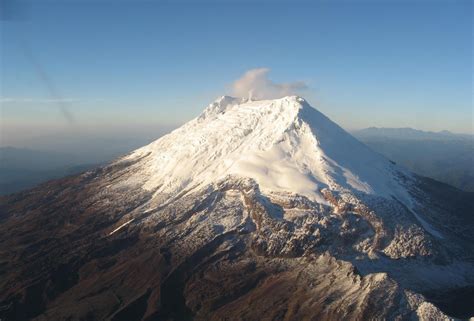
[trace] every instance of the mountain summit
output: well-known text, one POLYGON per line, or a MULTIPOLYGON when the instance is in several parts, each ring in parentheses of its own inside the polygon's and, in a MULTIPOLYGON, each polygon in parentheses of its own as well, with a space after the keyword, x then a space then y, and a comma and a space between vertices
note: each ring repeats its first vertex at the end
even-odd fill
POLYGON ((322 114, 310 106, 303 98, 291 96, 273 100, 249 101, 223 96, 207 107, 201 115, 170 134, 132 153, 124 159, 130 162, 139 158, 144 160, 139 162, 141 166, 133 177, 133 182, 138 182, 147 189, 155 192, 172 194, 196 189, 221 180, 230 175, 255 179, 261 190, 267 192, 286 192, 306 196, 312 200, 326 203, 321 191, 326 188, 340 192, 347 191, 389 197, 393 196, 407 201, 408 197, 400 185, 400 179, 409 179, 410 175, 386 159, 372 151, 322 114))
POLYGON ((0 250, 2 254, 0 289, 0 317, 18 320, 192 320, 450 320, 449 316, 467 318, 474 314, 469 299, 474 292, 474 237, 469 227, 474 226, 472 195, 414 174, 369 149, 299 97, 291 96, 279 99, 254 101, 224 96, 209 105, 201 115, 167 135, 97 170, 41 185, 37 189, 1 198, 0 250))

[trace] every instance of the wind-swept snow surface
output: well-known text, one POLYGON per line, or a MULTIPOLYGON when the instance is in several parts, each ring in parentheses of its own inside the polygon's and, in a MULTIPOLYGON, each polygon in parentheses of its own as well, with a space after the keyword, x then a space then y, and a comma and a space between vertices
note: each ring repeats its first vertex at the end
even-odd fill
POLYGON ((405 201, 407 197, 399 183, 402 171, 380 155, 372 151, 311 106, 302 98, 294 96, 273 100, 250 101, 224 96, 207 107, 201 115, 180 128, 152 143, 132 153, 126 159, 131 160, 146 156, 135 176, 146 189, 160 193, 172 194, 201 187, 220 180, 229 175, 233 175, 255 179, 264 192, 284 192, 300 194, 319 202, 326 203, 320 192, 324 188, 339 191, 349 190, 374 195, 389 197, 393 196, 405 201))

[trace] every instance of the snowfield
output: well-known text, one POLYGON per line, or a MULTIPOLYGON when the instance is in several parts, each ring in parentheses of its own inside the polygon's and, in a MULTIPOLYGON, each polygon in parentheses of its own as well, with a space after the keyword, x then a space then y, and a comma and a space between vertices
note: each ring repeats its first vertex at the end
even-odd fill
POLYGON ((192 190, 220 180, 229 175, 233 175, 255 179, 263 191, 298 193, 318 202, 327 203, 321 193, 322 188, 329 188, 336 191, 353 190, 366 194, 388 197, 393 196, 410 205, 409 197, 399 182, 400 176, 410 179, 409 174, 386 159, 368 148, 322 114, 313 108, 302 97, 292 96, 274 100, 250 101, 224 96, 208 106, 200 116, 178 129, 150 144, 131 153, 125 160, 132 160, 150 155, 134 177, 149 190, 159 193, 175 194, 185 190, 192 190))

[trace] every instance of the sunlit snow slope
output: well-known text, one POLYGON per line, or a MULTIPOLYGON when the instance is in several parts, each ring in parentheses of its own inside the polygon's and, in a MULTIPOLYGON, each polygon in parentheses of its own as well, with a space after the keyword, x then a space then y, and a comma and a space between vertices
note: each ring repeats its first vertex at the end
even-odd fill
POLYGON ((326 202, 321 194, 321 189, 326 188, 332 190, 358 192, 388 197, 394 196, 410 206, 405 189, 400 187, 399 178, 410 176, 385 158, 369 149, 321 113, 309 105, 303 98, 291 96, 273 100, 250 101, 224 96, 208 106, 200 116, 167 135, 127 156, 127 161, 143 157, 137 172, 133 179, 145 187, 158 193, 175 194, 182 191, 189 191, 220 180, 230 174, 255 179, 263 192, 286 192, 300 194, 322 203, 326 202))

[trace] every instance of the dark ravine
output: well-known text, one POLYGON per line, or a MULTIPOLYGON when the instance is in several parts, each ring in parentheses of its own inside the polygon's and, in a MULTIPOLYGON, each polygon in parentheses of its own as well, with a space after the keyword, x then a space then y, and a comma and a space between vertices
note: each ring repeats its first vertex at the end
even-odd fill
MULTIPOLYGON (((234 233, 228 234, 221 234, 205 246, 197 251, 188 258, 171 272, 166 278, 161 285, 161 293, 166 293, 167 295, 162 297, 161 304, 161 311, 155 316, 159 320, 166 320, 170 319, 183 320, 191 320, 193 315, 192 311, 187 306, 185 301, 184 290, 186 284, 194 271, 201 264, 207 263, 211 264, 212 258, 203 263, 207 257, 215 252, 218 246, 222 244, 227 239, 232 239, 234 233)), ((223 255, 220 253, 215 255, 218 256, 223 255)))
POLYGON ((444 312, 449 315, 463 320, 467 320, 474 315, 474 287, 472 286, 457 288, 452 290, 427 292, 423 293, 427 299, 429 301, 436 305, 444 312))

